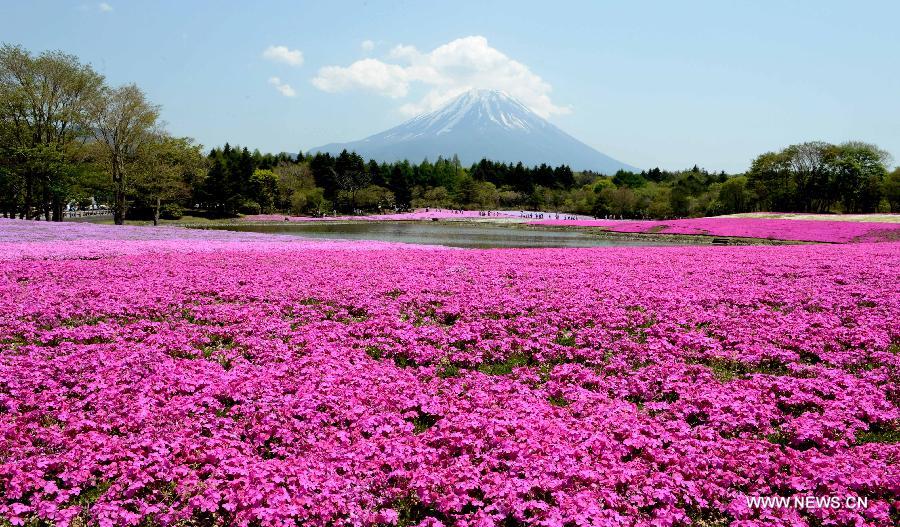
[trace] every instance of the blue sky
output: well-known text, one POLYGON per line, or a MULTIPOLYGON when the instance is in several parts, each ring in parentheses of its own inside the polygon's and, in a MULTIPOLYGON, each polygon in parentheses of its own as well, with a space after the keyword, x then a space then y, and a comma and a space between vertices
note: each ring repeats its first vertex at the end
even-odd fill
POLYGON ((855 139, 876 143, 900 160, 900 3, 807 1, 613 2, 480 1, 426 2, 401 1, 231 2, 222 1, 86 2, 0 0, 0 41, 22 44, 31 50, 62 49, 90 62, 113 83, 136 82, 161 106, 171 133, 192 136, 208 147, 229 141, 265 151, 294 151, 332 142, 356 140, 399 123, 416 111, 432 108, 469 85, 506 89, 580 140, 626 163, 642 167, 685 168, 697 163, 713 170, 743 171, 756 154, 806 140, 841 141, 855 139))

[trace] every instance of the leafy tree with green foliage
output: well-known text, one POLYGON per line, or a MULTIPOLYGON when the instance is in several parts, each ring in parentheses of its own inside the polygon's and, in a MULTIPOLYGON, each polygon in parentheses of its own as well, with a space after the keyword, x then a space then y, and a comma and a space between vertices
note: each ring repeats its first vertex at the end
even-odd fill
POLYGON ((775 153, 771 152, 760 155, 754 160, 747 175, 749 185, 754 192, 762 210, 773 211, 789 211, 794 209, 794 205, 796 190, 796 185, 790 169, 790 156, 786 151, 775 153))
POLYGON ((326 199, 333 199, 336 195, 338 191, 338 185, 336 180, 335 159, 329 154, 320 152, 315 154, 310 162, 310 167, 317 186, 323 188, 326 199))
POLYGON ((394 195, 397 208, 405 210, 409 208, 412 200, 412 186, 411 182, 412 176, 412 169, 408 161, 404 161, 393 165, 388 182, 388 188, 394 195))
POLYGON ((202 204, 205 208, 218 214, 224 215, 226 208, 225 204, 228 199, 228 193, 225 162, 223 157, 218 150, 213 150, 209 156, 209 169, 203 185, 202 189, 195 189, 196 201, 202 204))
POLYGON ((278 177, 271 169, 262 169, 256 168, 252 174, 249 183, 251 200, 258 204, 261 213, 270 213, 274 211, 274 207, 278 196, 278 177))
POLYGON ((0 165, 0 215, 10 218, 15 217, 16 213, 22 209, 22 198, 24 194, 25 183, 23 177, 14 170, 0 165))
POLYGON ((645 185, 648 181, 640 174, 636 174, 632 172, 624 170, 618 170, 611 180, 618 187, 639 188, 645 185))
POLYGON ((77 142, 85 138, 85 124, 88 119, 88 109, 101 91, 104 79, 88 65, 82 64, 77 57, 58 51, 48 51, 35 56, 20 46, 5 44, 0 47, 0 164, 3 168, 6 188, 17 193, 17 198, 5 200, 6 206, 15 206, 21 218, 37 218, 41 212, 48 219, 60 221, 72 186, 72 176, 79 171, 73 166, 72 151, 78 147, 77 142))
POLYGON ((783 153, 793 180, 794 191, 789 208, 805 212, 824 212, 828 210, 834 199, 833 186, 833 168, 830 162, 833 157, 835 149, 833 145, 823 142, 809 142, 787 147, 783 153))
POLYGON ((448 190, 442 186, 434 187, 424 190, 421 186, 417 186, 413 194, 412 207, 417 208, 449 208, 453 206, 453 200, 448 190))
POLYGON ((887 153, 870 144, 859 142, 848 142, 838 146, 835 155, 830 161, 834 171, 837 190, 836 194, 840 196, 844 211, 849 212, 869 213, 876 212, 882 197, 882 184, 887 174, 886 163, 888 159, 887 153))
POLYGON ((201 179, 205 173, 206 161, 201 151, 203 146, 195 144, 191 138, 176 138, 164 133, 160 133, 144 144, 134 172, 133 203, 132 208, 144 207, 152 211, 153 224, 157 225, 162 214, 171 219, 179 218, 182 210, 181 203, 190 198, 192 186, 201 185, 201 179))
POLYGON ((291 196, 291 211, 296 214, 311 214, 315 216, 323 216, 333 209, 331 202, 325 199, 323 189, 319 187, 296 189, 291 196))
POLYGON ((619 188, 611 187, 602 190, 601 194, 611 214, 620 217, 634 217, 637 209, 638 200, 637 197, 632 189, 625 187, 619 188))
POLYGON ((277 179, 276 183, 277 193, 275 208, 282 211, 291 210, 293 207, 293 198, 295 193, 315 188, 315 183, 308 163, 301 159, 297 161, 293 160, 279 162, 272 170, 277 179))
POLYGON ((393 209, 395 206, 395 198, 393 193, 386 188, 378 185, 370 185, 359 190, 355 198, 357 206, 364 210, 381 211, 393 209))
POLYGON ((648 218, 667 219, 673 217, 674 212, 671 206, 671 187, 659 185, 656 183, 652 183, 654 189, 650 197, 649 204, 648 202, 646 212, 648 218))
POLYGON ((159 107, 150 103, 141 89, 132 83, 115 88, 102 88, 100 95, 93 100, 90 109, 89 125, 104 164, 109 169, 114 187, 113 215, 115 224, 120 225, 124 224, 127 207, 126 199, 129 189, 128 173, 139 161, 145 145, 152 141, 158 130, 159 107))
POLYGON ((888 203, 890 212, 895 213, 900 212, 900 167, 896 167, 890 174, 886 176, 883 183, 882 192, 885 198, 888 203))
POLYGON ((748 178, 745 176, 736 176, 727 180, 723 183, 719 184, 718 195, 718 200, 721 206, 721 214, 741 213, 750 211, 752 206, 753 196, 748 187, 748 178))
POLYGON ((498 207, 500 199, 500 195, 495 184, 484 181, 474 182, 470 205, 474 208, 483 209, 494 209, 498 207))
POLYGON ((791 212, 829 212, 839 203, 842 212, 872 212, 877 211, 881 200, 882 184, 887 172, 886 165, 888 158, 887 154, 873 145, 860 142, 849 142, 837 145, 821 142, 811 142, 787 147, 779 152, 766 153, 755 159, 747 175, 749 186, 755 193, 759 207, 764 210, 791 212))

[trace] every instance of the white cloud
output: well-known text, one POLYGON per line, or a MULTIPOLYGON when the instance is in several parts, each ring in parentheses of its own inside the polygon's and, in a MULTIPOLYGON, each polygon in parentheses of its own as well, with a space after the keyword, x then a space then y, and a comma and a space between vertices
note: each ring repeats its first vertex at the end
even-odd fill
POLYGON ((406 98, 413 84, 431 88, 421 100, 405 102, 399 109, 405 114, 412 115, 436 109, 471 88, 499 89, 505 91, 543 117, 571 112, 571 108, 557 105, 550 98, 551 86, 526 66, 489 45, 486 38, 481 36, 471 36, 455 40, 424 53, 412 46, 402 45, 394 47, 390 52, 387 61, 369 58, 363 59, 346 66, 328 66, 321 68, 312 82, 317 88, 327 92, 337 92, 357 88, 366 89, 395 99, 406 98))
POLYGON ((109 12, 113 11, 113 7, 109 4, 105 2, 100 2, 97 7, 99 11, 104 12, 109 12))
POLYGON ((277 62, 281 62, 293 66, 301 66, 304 61, 303 53, 299 50, 292 50, 285 46, 276 46, 272 45, 265 49, 262 54, 263 58, 277 62))
POLYGON ((283 96, 288 97, 292 97, 296 96, 296 92, 289 84, 282 82, 279 77, 272 77, 268 79, 268 83, 274 86, 283 96))
POLYGON ((312 82, 319 89, 328 92, 336 92, 343 91, 356 87, 363 87, 393 98, 405 97, 408 93, 409 88, 406 69, 398 65, 388 64, 375 59, 362 59, 352 64, 348 67, 328 66, 321 68, 312 82))
POLYGON ((361 42, 361 48, 363 52, 368 53, 374 50, 374 49, 376 45, 374 41, 368 39, 361 42))

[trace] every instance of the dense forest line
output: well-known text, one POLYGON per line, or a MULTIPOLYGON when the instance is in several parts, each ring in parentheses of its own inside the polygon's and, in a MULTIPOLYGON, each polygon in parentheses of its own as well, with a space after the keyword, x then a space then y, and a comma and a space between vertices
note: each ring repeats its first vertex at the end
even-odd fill
POLYGON ((277 212, 318 215, 340 212, 368 212, 427 207, 483 209, 526 209, 633 218, 668 218, 769 210, 807 212, 869 212, 899 210, 900 171, 887 172, 885 154, 872 145, 854 142, 837 145, 810 142, 760 156, 746 174, 711 173, 696 166, 686 170, 668 171, 657 168, 639 173, 621 171, 611 176, 588 172, 573 172, 568 166, 542 166, 534 167, 484 160, 465 168, 454 158, 419 162, 379 163, 346 151, 335 157, 323 152, 312 155, 266 155, 229 146, 211 151, 208 157, 210 168, 202 188, 194 188, 192 195, 195 206, 226 216, 242 213, 277 212))
POLYGON ((221 218, 250 213, 325 214, 405 210, 419 207, 546 210, 621 218, 670 218, 758 211, 805 212, 900 212, 900 169, 888 170, 889 156, 874 145, 854 141, 837 145, 821 142, 803 143, 758 156, 744 174, 713 173, 698 167, 673 172, 656 168, 638 173, 621 171, 613 175, 574 171, 566 166, 529 166, 485 160, 464 168, 455 157, 412 162, 379 163, 345 151, 338 155, 268 154, 228 145, 207 152, 190 138, 168 135, 159 119, 159 110, 135 84, 111 88, 92 67, 63 52, 48 52, 35 56, 17 45, 0 47, 0 216, 61 221, 67 211, 106 208, 120 224, 127 218, 178 218, 187 211, 221 218))

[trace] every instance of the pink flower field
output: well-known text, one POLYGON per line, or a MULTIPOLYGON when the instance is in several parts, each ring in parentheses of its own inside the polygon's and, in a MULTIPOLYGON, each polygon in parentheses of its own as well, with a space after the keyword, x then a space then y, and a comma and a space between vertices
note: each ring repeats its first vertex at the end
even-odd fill
MULTIPOLYGON (((325 526, 599 527, 604 526, 889 526, 900 522, 900 242, 780 246, 455 250, 362 242, 321 242, 218 231, 108 227, 4 220, 0 230, 0 525, 325 526), (748 497, 858 497, 866 507, 757 507, 748 497)), ((840 230, 830 241, 858 238, 840 230)))
POLYGON ((668 220, 542 220, 528 222, 532 224, 543 225, 584 227, 598 227, 609 231, 627 233, 650 233, 757 238, 792 241, 800 241, 842 243, 866 241, 900 241, 900 223, 889 223, 751 218, 712 218, 668 220))
POLYGON ((300 216, 288 216, 273 214, 266 214, 248 215, 240 218, 244 221, 253 222, 267 222, 280 221, 297 222, 348 221, 407 221, 439 219, 443 220, 460 219, 472 219, 492 217, 497 218, 507 218, 518 217, 518 215, 501 211, 490 211, 490 216, 486 216, 475 210, 429 209, 416 209, 415 211, 399 213, 371 215, 349 216, 328 216, 322 217, 300 216))
POLYGON ((121 255, 145 255, 168 252, 264 251, 297 250, 301 248, 358 250, 394 249, 400 247, 410 250, 426 250, 435 248, 425 245, 410 245, 376 241, 354 242, 343 240, 311 240, 285 236, 212 230, 198 230, 175 227, 152 228, 128 226, 113 227, 86 223, 63 223, 27 222, 0 218, 0 260, 31 259, 80 259, 106 257, 121 255))

